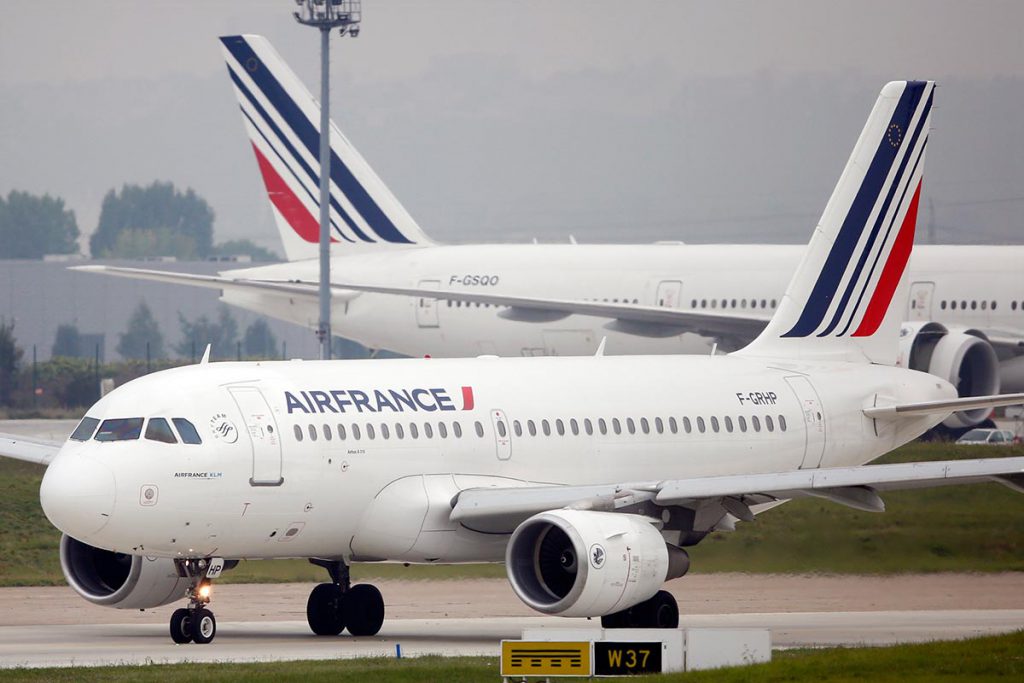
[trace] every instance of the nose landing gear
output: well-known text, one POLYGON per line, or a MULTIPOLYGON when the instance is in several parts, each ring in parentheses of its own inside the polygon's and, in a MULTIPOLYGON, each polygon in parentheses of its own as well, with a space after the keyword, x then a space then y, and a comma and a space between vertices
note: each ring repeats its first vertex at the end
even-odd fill
POLYGON ((326 568, 333 582, 319 584, 312 591, 307 602, 307 620, 312 631, 318 635, 339 635, 345 628, 352 636, 372 636, 378 633, 383 623, 385 611, 385 605, 380 591, 371 584, 351 585, 349 567, 342 561, 314 559, 310 563, 326 568))
POLYGON ((210 560, 181 560, 176 563, 179 574, 192 578, 192 582, 188 592, 189 604, 187 608, 179 608, 173 612, 170 621, 170 636, 175 643, 184 644, 191 642, 198 644, 208 644, 215 638, 217 628, 215 616, 207 607, 211 598, 212 579, 219 576, 224 567, 224 559, 214 558, 210 560))

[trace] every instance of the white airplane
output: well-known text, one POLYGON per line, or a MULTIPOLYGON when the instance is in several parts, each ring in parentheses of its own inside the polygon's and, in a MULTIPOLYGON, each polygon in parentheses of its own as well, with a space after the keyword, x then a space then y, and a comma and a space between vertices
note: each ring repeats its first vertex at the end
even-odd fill
MULTIPOLYGON (((592 354, 601 338, 608 337, 607 352, 629 354, 708 353, 715 344, 723 352, 740 348, 756 337, 774 311, 803 248, 795 245, 519 245, 507 244, 440 246, 432 242, 336 126, 332 126, 332 221, 335 242, 332 260, 333 331, 375 349, 387 349, 411 356, 456 357, 492 354, 511 356, 592 354)), ((264 37, 232 36, 221 38, 229 72, 289 261, 282 264, 224 271, 218 277, 92 265, 75 269, 219 289, 224 302, 315 329, 318 316, 319 104, 264 37)), ((955 384, 963 397, 1024 390, 1024 246, 925 246, 917 248, 911 268, 912 295, 901 340, 901 366, 930 372, 955 384)), ((956 412, 945 424, 959 429, 983 422, 990 410, 956 412)))
POLYGON ((677 603, 660 586, 689 568, 685 547, 795 497, 813 496, 863 510, 882 511, 881 491, 992 480, 1023 487, 1024 457, 863 466, 940 422, 952 411, 1023 402, 1024 395, 963 398, 942 378, 895 366, 900 322, 934 88, 931 82, 909 81, 885 85, 798 268, 767 327, 749 346, 731 355, 433 359, 208 363, 156 372, 119 387, 94 405, 66 443, 59 447, 8 439, 0 444, 5 455, 49 463, 39 494, 48 519, 63 532, 60 560, 69 584, 88 601, 116 608, 148 608, 189 598, 170 618, 170 633, 175 642, 209 643, 217 631, 209 605, 212 580, 239 558, 305 557, 327 569, 332 579, 311 591, 307 618, 314 634, 375 635, 384 620, 384 600, 372 584, 350 585, 351 562, 390 561, 434 563, 505 561, 511 586, 524 603, 544 614, 601 618, 604 626, 676 627, 677 603), (832 294, 852 281, 859 296, 848 304, 832 294), (869 271, 857 267, 866 259, 878 265, 869 271), (841 330, 825 335, 837 316, 841 330))

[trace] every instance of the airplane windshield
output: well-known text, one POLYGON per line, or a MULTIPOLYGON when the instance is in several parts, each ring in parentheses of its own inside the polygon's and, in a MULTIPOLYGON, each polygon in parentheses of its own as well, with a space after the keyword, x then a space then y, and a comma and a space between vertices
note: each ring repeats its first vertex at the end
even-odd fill
POLYGON ((69 438, 78 441, 86 441, 90 439, 95 431, 99 421, 98 419, 90 417, 84 417, 69 438))
POLYGON ((121 418, 104 420, 95 436, 96 441, 111 441, 136 440, 140 437, 144 420, 142 417, 135 418, 121 418))

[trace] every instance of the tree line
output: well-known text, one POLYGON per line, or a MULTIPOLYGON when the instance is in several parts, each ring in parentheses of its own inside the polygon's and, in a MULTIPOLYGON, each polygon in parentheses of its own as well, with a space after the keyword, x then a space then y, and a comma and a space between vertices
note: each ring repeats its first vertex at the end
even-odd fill
MULTIPOLYGON (((118 191, 111 188, 104 197, 97 226, 88 241, 92 258, 127 258, 173 257, 185 260, 231 255, 247 255, 257 261, 274 261, 276 255, 246 239, 215 244, 213 240, 214 212, 207 201, 190 188, 180 192, 171 182, 155 181, 147 186, 126 184, 118 191)), ((38 196, 12 189, 6 197, 0 196, 0 259, 38 259, 49 254, 78 254, 80 233, 74 212, 66 208, 63 199, 48 195, 38 196)))

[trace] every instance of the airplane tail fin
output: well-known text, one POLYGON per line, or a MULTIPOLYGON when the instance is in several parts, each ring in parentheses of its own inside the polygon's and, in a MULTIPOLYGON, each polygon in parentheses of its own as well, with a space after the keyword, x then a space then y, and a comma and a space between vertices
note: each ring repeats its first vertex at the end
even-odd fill
MULTIPOLYGON (((319 238, 319 189, 320 175, 319 152, 320 105, 265 37, 253 35, 221 36, 222 48, 247 131, 265 184, 288 260, 296 260, 317 257, 319 238)), ((330 201, 333 249, 341 252, 431 244, 430 240, 354 147, 332 122, 330 127, 331 159, 330 201)))
POLYGON ((896 364, 898 334, 904 307, 890 305, 905 298, 904 271, 912 249, 935 84, 929 81, 897 81, 884 86, 816 228, 802 260, 776 312, 764 331, 748 346, 737 353, 744 355, 807 359, 857 360, 890 365, 896 364))

